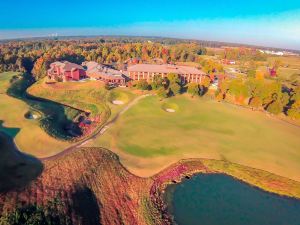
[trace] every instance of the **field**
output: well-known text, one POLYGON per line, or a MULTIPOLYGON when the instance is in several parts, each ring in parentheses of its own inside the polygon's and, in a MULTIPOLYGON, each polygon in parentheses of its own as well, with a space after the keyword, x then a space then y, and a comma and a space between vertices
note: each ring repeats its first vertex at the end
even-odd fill
POLYGON ((299 149, 300 143, 300 128, 272 117, 264 113, 238 107, 233 105, 184 96, 180 96, 161 101, 154 95, 141 100, 121 116, 114 126, 108 130, 104 135, 89 143, 88 146, 101 146, 112 150, 119 154, 122 162, 131 171, 140 176, 147 176, 152 175, 174 162, 184 158, 201 158, 220 159, 264 170, 296 180, 300 181, 300 153, 299 149), (178 110, 174 113, 169 113, 162 109, 166 103, 175 105, 178 110))
POLYGON ((68 143, 58 140, 52 137, 45 132, 40 126, 38 120, 27 120, 24 116, 27 112, 31 110, 30 106, 21 100, 8 96, 6 92, 10 85, 9 81, 14 75, 18 74, 9 72, 0 74, 0 122, 0 131, 3 131, 10 135, 14 140, 17 146, 23 151, 29 154, 32 154, 38 157, 42 157, 51 155, 55 154, 68 146, 68 143))
POLYGON ((271 56, 267 58, 267 60, 266 65, 260 66, 258 69, 266 73, 268 73, 267 68, 268 65, 273 65, 276 60, 280 61, 281 64, 278 69, 277 72, 278 77, 283 81, 287 81, 291 82, 296 81, 300 82, 300 58, 296 56, 271 56))

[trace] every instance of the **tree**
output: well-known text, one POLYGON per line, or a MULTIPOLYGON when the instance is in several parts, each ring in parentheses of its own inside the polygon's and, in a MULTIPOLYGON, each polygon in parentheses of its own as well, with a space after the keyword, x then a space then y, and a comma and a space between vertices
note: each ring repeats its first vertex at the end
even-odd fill
POLYGON ((289 117, 293 118, 294 119, 300 119, 300 99, 296 101, 292 104, 292 105, 290 109, 289 109, 287 113, 289 117))
POLYGON ((256 75, 256 70, 255 69, 251 69, 247 71, 247 77, 252 78, 250 77, 255 77, 256 75))
POLYGON ((200 88, 198 84, 194 83, 189 83, 188 85, 187 92, 193 97, 200 94, 200 88))
POLYGON ((274 101, 267 106, 266 110, 271 113, 276 115, 282 112, 283 111, 283 107, 280 101, 279 100, 275 100, 277 101, 274 101))
POLYGON ((216 94, 216 100, 220 102, 220 101, 224 100, 224 92, 223 94, 220 90, 220 92, 216 94))
POLYGON ((159 75, 155 75, 153 78, 153 82, 151 84, 152 89, 155 90, 156 90, 163 86, 163 82, 164 82, 163 78, 159 75))
POLYGON ((202 76, 201 85, 204 86, 206 88, 208 88, 210 86, 211 82, 211 81, 210 77, 206 76, 204 76, 203 78, 202 76))
POLYGON ((262 100, 258 97, 255 97, 251 98, 249 102, 249 106, 251 106, 253 108, 258 108, 262 106, 262 100))
POLYGON ((105 84, 105 88, 106 90, 110 90, 111 88, 110 84, 107 82, 105 84))
POLYGON ((180 84, 181 82, 179 75, 174 73, 169 73, 167 76, 167 78, 171 85, 171 83, 176 83, 180 84))
POLYGON ((157 96, 161 98, 161 99, 166 98, 167 98, 167 93, 165 89, 163 88, 165 87, 160 87, 157 91, 157 96))
POLYGON ((139 80, 136 85, 137 88, 141 90, 148 90, 149 89, 149 85, 147 81, 145 80, 139 80))
POLYGON ((263 71, 258 70, 257 72, 256 70, 255 77, 258 81, 259 80, 263 80, 265 76, 263 71))
POLYGON ((228 91, 229 93, 237 98, 245 98, 249 96, 248 90, 243 80, 237 78, 232 80, 231 81, 229 84, 229 89, 228 91))
POLYGON ((169 88, 169 96, 180 94, 181 90, 181 86, 177 83, 170 83, 169 88))

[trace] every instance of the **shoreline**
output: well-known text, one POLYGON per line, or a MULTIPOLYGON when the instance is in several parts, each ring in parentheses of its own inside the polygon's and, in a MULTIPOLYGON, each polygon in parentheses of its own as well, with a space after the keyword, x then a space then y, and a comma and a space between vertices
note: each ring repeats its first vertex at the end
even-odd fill
POLYGON ((184 159, 174 164, 152 177, 153 181, 150 191, 150 199, 155 208, 161 212, 161 224, 174 224, 173 215, 170 214, 167 203, 164 198, 166 189, 169 185, 175 185, 199 174, 222 174, 231 177, 236 180, 252 187, 268 193, 282 197, 296 200, 300 200, 300 182, 299 182, 283 177, 261 170, 219 160, 197 159, 184 159), (250 173, 245 176, 245 174, 240 176, 226 169, 226 164, 230 164, 233 166, 242 168, 250 173), (268 177, 266 182, 259 182, 261 175, 268 177), (223 165, 225 169, 215 169, 214 163, 218 166, 223 165), (252 179, 246 178, 246 176, 252 176, 252 179), (273 185, 275 181, 279 185, 273 185), (256 177, 251 175, 256 174, 258 175, 256 177), (281 185, 286 185, 284 189, 281 185), (286 183, 283 181, 289 181, 286 183))
MULTIPOLYGON (((219 160, 197 159, 191 159, 181 160, 175 163, 151 177, 143 178, 130 173, 126 167, 122 164, 118 155, 108 149, 100 148, 79 148, 75 151, 68 152, 60 157, 53 159, 42 161, 44 169, 40 175, 34 178, 26 185, 16 189, 12 189, 6 193, 0 193, 0 205, 2 204, 2 213, 11 212, 17 207, 19 199, 25 200, 23 206, 32 204, 43 205, 55 196, 62 196, 61 201, 68 206, 65 210, 70 210, 68 215, 72 216, 73 204, 72 197, 80 187, 84 187, 90 190, 98 205, 105 206, 98 209, 100 215, 103 215, 103 224, 111 224, 114 218, 118 218, 118 215, 122 215, 122 218, 130 224, 172 224, 172 216, 168 211, 167 205, 164 199, 165 189, 169 184, 181 182, 199 173, 213 174, 222 173, 233 177, 257 188, 287 197, 292 197, 300 199, 300 182, 295 181, 260 170, 219 160), (38 193, 34 196, 30 195, 31 192, 38 193)), ((88 206, 88 210, 95 210, 92 206, 88 206)), ((81 209, 86 209, 87 206, 81 209)))

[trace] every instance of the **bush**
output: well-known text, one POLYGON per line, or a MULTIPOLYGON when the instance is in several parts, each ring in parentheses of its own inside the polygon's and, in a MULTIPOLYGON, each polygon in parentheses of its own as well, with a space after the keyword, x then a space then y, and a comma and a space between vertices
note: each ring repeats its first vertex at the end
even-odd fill
POLYGON ((171 83, 169 86, 169 96, 180 94, 181 90, 181 86, 177 83, 171 83))
POLYGON ((139 80, 136 84, 136 88, 137 88, 141 90, 149 90, 149 85, 147 81, 145 80, 139 80))
POLYGON ((188 83, 188 87, 187 92, 194 97, 195 95, 199 95, 200 93, 200 88, 198 84, 194 83, 190 83, 189 85, 188 83))
POLYGON ((50 202, 45 206, 30 205, 21 208, 17 208, 14 212, 3 214, 0 219, 0 225, 17 225, 21 224, 25 225, 29 225, 52 224, 71 224, 71 218, 63 212, 58 209, 66 206, 62 202, 55 200, 50 202))
POLYGON ((294 119, 300 119, 300 100, 296 101, 292 104, 292 105, 290 109, 289 109, 287 113, 289 117, 293 118, 294 119))
POLYGON ((162 87, 158 89, 157 92, 158 98, 159 96, 162 100, 162 98, 167 98, 167 94, 166 90, 162 87))
POLYGON ((219 102, 224 100, 224 94, 221 92, 219 92, 216 96, 216 100, 219 101, 219 102))
POLYGON ((251 106, 253 108, 258 108, 262 106, 262 100, 258 97, 255 97, 251 98, 249 102, 249 106, 251 106))
POLYGON ((276 115, 282 112, 283 111, 283 107, 280 101, 276 101, 272 102, 272 103, 268 105, 266 110, 271 113, 276 115))

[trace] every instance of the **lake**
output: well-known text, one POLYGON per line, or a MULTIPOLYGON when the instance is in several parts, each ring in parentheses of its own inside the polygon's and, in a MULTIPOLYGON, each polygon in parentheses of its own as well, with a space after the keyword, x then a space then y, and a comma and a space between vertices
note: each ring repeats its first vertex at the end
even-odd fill
POLYGON ((199 174, 178 184, 173 184, 168 186, 164 197, 167 204, 170 214, 174 216, 175 222, 180 225, 270 225, 300 225, 300 200, 292 199, 269 193, 239 181, 229 176, 221 174, 199 174))

